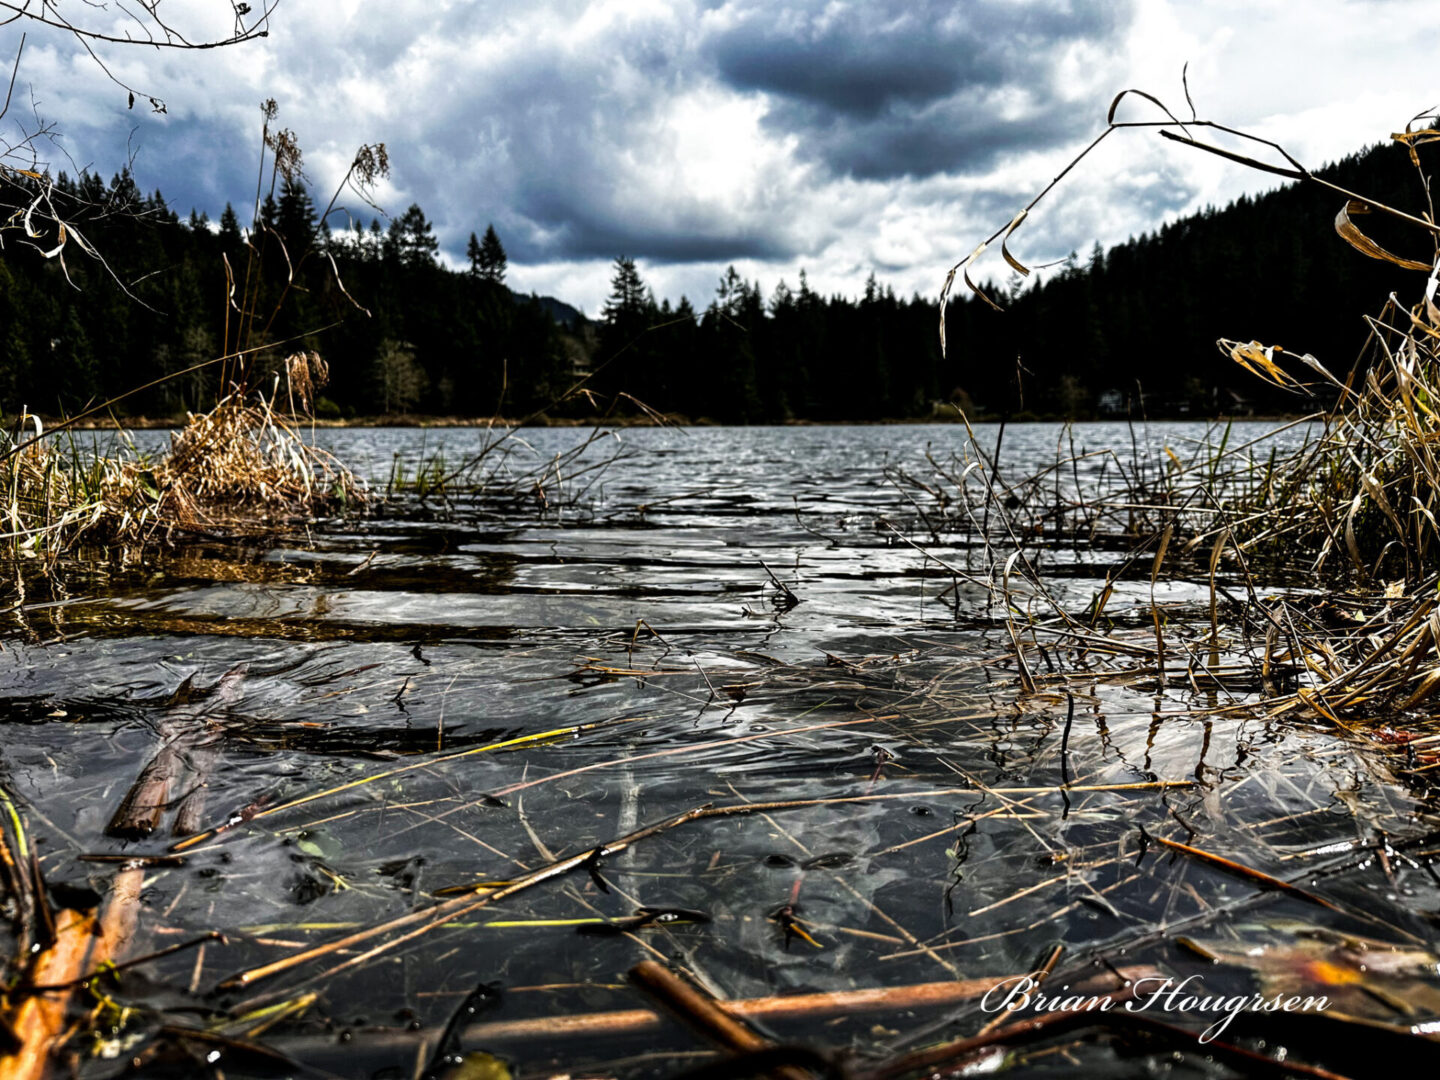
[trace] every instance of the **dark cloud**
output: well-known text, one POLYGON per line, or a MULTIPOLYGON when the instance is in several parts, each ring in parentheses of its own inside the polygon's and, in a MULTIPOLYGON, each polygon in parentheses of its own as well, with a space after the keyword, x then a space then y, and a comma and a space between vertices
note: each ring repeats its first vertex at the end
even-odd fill
POLYGON ((445 56, 430 65, 437 84, 407 90, 422 101, 419 129, 391 141, 392 160, 400 163, 397 177, 438 223, 441 240, 450 251, 462 250, 468 233, 494 221, 513 261, 524 263, 612 257, 622 253, 654 263, 787 258, 797 250, 788 229, 762 201, 706 198, 690 189, 677 167, 670 107, 702 81, 695 73, 691 37, 684 19, 636 16, 591 33, 581 50, 559 33, 529 36, 525 48, 474 60, 460 56, 451 72, 445 56), (465 85, 464 94, 445 93, 440 81, 465 85))
POLYGON ((124 157, 132 126, 141 185, 161 188, 181 214, 195 206, 215 216, 229 199, 245 217, 254 192, 260 98, 274 96, 303 144, 322 204, 358 143, 387 142, 395 176, 380 201, 393 214, 418 201, 451 258, 462 259, 468 234, 494 222, 515 266, 603 263, 623 252, 689 286, 688 266, 795 263, 898 270, 928 257, 934 229, 900 223, 913 213, 966 227, 984 198, 986 164, 1019 147, 1052 147, 1094 127, 1095 117, 1067 111, 1066 94, 1093 97, 1061 83, 1070 47, 1117 42, 1130 20, 1130 4, 1054 0, 865 0, 677 0, 669 6, 518 0, 435 9, 419 0, 396 0, 384 10, 335 22, 321 9, 295 9, 264 48, 169 60, 162 70, 135 61, 172 108, 166 117, 139 116, 87 59, 60 42, 45 82, 70 94, 67 130, 106 174, 124 157))
POLYGON ((614 205, 600 183, 590 188, 565 185, 530 185, 514 209, 531 225, 518 238, 518 251, 535 262, 551 258, 612 258, 619 254, 633 255, 652 263, 706 262, 750 258, 783 260, 796 252, 779 229, 757 227, 727 220, 723 213, 696 211, 678 214, 658 205, 646 213, 614 205))
POLYGON ((999 123, 985 101, 967 91, 921 110, 897 108, 873 118, 842 118, 824 115, 813 107, 782 105, 769 114, 770 123, 791 130, 806 130, 804 152, 819 158, 841 173, 869 180, 888 180, 903 176, 923 176, 951 172, 974 172, 989 167, 1000 153, 1025 148, 1046 148, 1074 138, 1077 125, 1093 126, 1093 117, 1076 117, 1061 108, 1037 109, 1025 121, 999 123))
POLYGON ((771 128, 800 137, 801 152, 822 161, 836 172, 871 180, 982 169, 1004 150, 1050 145, 1074 132, 1074 119, 1063 115, 1063 87, 1057 85, 1056 62, 1062 51, 1076 44, 1114 40, 1130 21, 1130 3, 1048 1, 1022 3, 975 0, 964 3, 789 3, 781 6, 768 2, 729 4, 711 17, 718 27, 703 46, 723 79, 736 89, 765 92, 776 102, 767 119, 771 128))

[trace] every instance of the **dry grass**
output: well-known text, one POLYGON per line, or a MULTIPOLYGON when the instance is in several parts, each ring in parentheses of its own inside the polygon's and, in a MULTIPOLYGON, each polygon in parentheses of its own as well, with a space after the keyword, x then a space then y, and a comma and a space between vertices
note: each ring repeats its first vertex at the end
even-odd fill
MULTIPOLYGON (((1006 623, 1022 684, 1032 693, 1043 680, 1032 674, 1043 643, 1125 658, 1126 678, 1150 678, 1162 689, 1179 681, 1195 686, 1245 685, 1227 708, 1253 708, 1272 716, 1293 711, 1351 729, 1381 719, 1404 727, 1403 741, 1427 738, 1440 678, 1440 622, 1435 596, 1440 557, 1440 230, 1432 222, 1360 197, 1312 174, 1276 144, 1204 120, 1182 122, 1152 95, 1139 94, 1164 112, 1166 120, 1117 124, 1114 112, 1128 91, 1115 99, 1100 139, 1123 127, 1154 127, 1174 142, 1337 191, 1345 200, 1334 221, 1338 236, 1364 255, 1429 274, 1418 301, 1408 309, 1393 296, 1380 314, 1367 319, 1371 332, 1365 351, 1346 378, 1338 378, 1314 357, 1289 355, 1277 346, 1221 339, 1220 350, 1253 375, 1317 405, 1303 447, 1258 453, 1254 442, 1232 446, 1228 427, 1184 458, 1174 451, 1082 454, 1060 445, 1052 466, 1018 478, 1001 469, 1002 434, 993 449, 981 447, 972 430, 969 450, 948 461, 932 460, 930 475, 891 474, 932 539, 963 535, 972 554, 966 567, 948 566, 957 581, 983 586, 1006 623), (1037 567, 1061 545, 1096 545, 1130 551, 1120 568, 1110 571, 1086 610, 1076 611, 1037 567), (1429 265, 1393 255, 1359 230, 1353 216, 1374 210, 1417 227, 1436 245, 1436 259, 1429 265), (1155 584, 1161 578, 1209 583, 1208 634, 1183 641, 1191 626, 1155 605, 1155 584), (1128 635, 1107 622, 1105 608, 1126 577, 1142 588, 1149 574, 1150 627, 1128 635), (1263 143, 1285 159, 1283 169, 1197 140, 1193 128, 1263 143), (1319 598, 1276 587, 1282 563, 1329 593, 1319 598)), ((1422 114, 1392 138, 1409 149, 1428 206, 1434 206, 1418 149, 1440 140, 1431 115, 1422 114)), ((957 274, 979 294, 967 273, 991 241, 1010 237, 1036 204, 1099 142, 1098 138, 1021 212, 949 273, 947 296, 957 274)), ((1006 249, 1006 261, 1027 273, 1006 249)))
MULTIPOLYGON (((1360 584, 1386 579, 1414 582, 1434 566, 1440 531, 1440 416, 1434 411, 1440 386, 1440 313, 1433 302, 1440 267, 1438 260, 1422 301, 1408 311, 1392 298, 1380 315, 1367 319, 1372 331, 1365 355, 1345 384, 1319 369, 1340 397, 1324 416, 1319 437, 1306 451, 1283 463, 1264 499, 1240 505, 1262 515, 1252 543, 1281 542, 1313 554, 1315 568, 1345 572, 1360 584)), ((1256 373, 1283 386, 1297 380, 1279 364, 1279 350, 1265 350, 1273 362, 1256 373)), ((1221 343, 1242 363, 1262 350, 1255 344, 1221 343)))
POLYGON ((3 485, 3 538, 11 554, 32 557, 72 541, 95 526, 106 513, 102 492, 111 471, 102 461, 87 463, 72 442, 63 452, 45 433, 38 417, 24 413, 4 439, 3 453, 0 457, 0 481, 3 485))
MULTIPOLYGON (((278 383, 271 397, 234 391, 208 412, 191 416, 186 426, 172 436, 170 448, 157 459, 101 453, 44 432, 37 417, 23 416, 0 455, 0 480, 4 485, 4 536, 12 554, 53 560, 80 544, 135 547, 177 531, 253 532, 361 506, 368 496, 347 468, 305 440, 295 417, 274 408, 280 392, 278 383)), ((288 360, 290 396, 307 400, 324 369, 315 356, 288 360), (303 367, 307 380, 296 389, 294 373, 303 367)))
POLYGON ((152 496, 150 526, 237 530, 269 527, 364 503, 364 493, 350 472, 330 455, 305 441, 290 417, 276 412, 265 397, 226 396, 211 412, 192 417, 186 427, 174 435, 168 454, 148 471, 132 463, 122 468, 116 492, 127 498, 139 492, 152 496))
MULTIPOLYGON (((1332 382, 1341 393, 1332 409, 1306 418, 1307 436, 1294 450, 1265 452, 1254 442, 1232 445, 1228 428, 1185 458, 1173 450, 1083 453, 1061 447, 1053 465, 1017 478, 1005 472, 1001 446, 983 448, 972 431, 969 449, 947 461, 932 459, 928 476, 892 470, 889 480, 908 495, 931 545, 905 537, 954 574, 953 596, 978 585, 1008 632, 1025 692, 1043 689, 1047 651, 1075 649, 1082 664, 1109 655, 1128 682, 1141 677, 1158 686, 1229 687, 1227 708, 1253 708, 1271 716, 1294 712, 1355 730, 1371 722, 1403 725, 1407 740, 1429 734, 1440 680, 1440 614, 1435 607, 1440 548, 1440 396, 1440 320, 1428 304, 1406 311, 1393 303, 1373 323, 1372 354, 1348 383, 1332 382), (1087 605, 1043 568, 1070 547, 1112 565, 1087 605), (1208 610, 1182 611, 1154 600, 1160 580, 1208 586, 1208 610), (1144 628, 1113 621, 1107 608, 1118 593, 1134 596, 1148 587, 1150 599, 1144 628), (929 545, 963 546, 965 563, 937 558, 929 545), (1117 567, 1105 551, 1122 553, 1117 567)), ((1267 355, 1264 377, 1299 385, 1275 350, 1221 342, 1242 363, 1267 355)))

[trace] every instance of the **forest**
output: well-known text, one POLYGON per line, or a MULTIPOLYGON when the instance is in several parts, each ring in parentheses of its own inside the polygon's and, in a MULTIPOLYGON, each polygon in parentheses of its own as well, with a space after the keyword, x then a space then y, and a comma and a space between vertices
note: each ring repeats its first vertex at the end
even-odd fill
MULTIPOLYGON (((299 348, 318 350, 330 367, 330 383, 316 403, 320 417, 584 415, 625 392, 654 410, 697 420, 738 423, 899 419, 954 416, 958 404, 973 418, 1213 415, 1295 411, 1304 403, 1255 381, 1214 346, 1218 336, 1257 340, 1319 357, 1333 371, 1348 371, 1367 335, 1364 315, 1377 313, 1389 292, 1406 287, 1407 272, 1349 249, 1334 236, 1335 195, 1296 184, 1185 218, 1111 249, 1072 256, 1032 284, 1013 278, 980 286, 1005 312, 968 292, 949 306, 949 357, 941 358, 934 297, 899 297, 872 274, 861 296, 819 295, 804 275, 769 291, 728 269, 709 298, 657 301, 633 258, 615 258, 609 299, 594 320, 551 298, 517 295, 507 286, 505 246, 492 227, 471 233, 464 266, 445 267, 432 225, 418 204, 382 224, 321 221, 303 179, 286 180, 262 200, 248 229, 230 205, 213 222, 205 211, 178 214, 159 190, 147 196, 124 170, 106 183, 94 173, 58 178, 53 193, 104 259, 46 259, 38 249, 11 243, 0 263, 0 408, 66 416, 147 385, 112 406, 115 416, 180 417, 215 400, 224 368, 205 363, 232 348, 241 311, 230 302, 253 240, 258 281, 253 320, 273 345, 259 359, 269 365, 299 348), (595 395, 552 404, 580 379, 595 395)), ((1421 194, 1403 147, 1388 144, 1358 152, 1319 173, 1338 184, 1412 210, 1421 194)), ((618 411, 639 413, 639 405, 620 397, 618 411)), ((1365 227, 1386 243, 1384 222, 1365 227)))

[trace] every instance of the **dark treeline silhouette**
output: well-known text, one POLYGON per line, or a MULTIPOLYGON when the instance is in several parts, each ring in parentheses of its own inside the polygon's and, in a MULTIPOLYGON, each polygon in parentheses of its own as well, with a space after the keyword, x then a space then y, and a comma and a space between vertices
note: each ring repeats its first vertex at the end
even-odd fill
MULTIPOLYGON (((1336 235, 1335 220, 1346 199, 1317 185, 1301 183, 1198 213, 1102 253, 1098 246, 1083 263, 1073 255, 1059 272, 1005 304, 1003 316, 972 299, 953 313, 946 327, 956 346, 959 383, 974 401, 996 414, 1022 410, 1066 417, 1142 409, 1149 415, 1208 414, 1307 408, 1303 400, 1256 380, 1216 347, 1218 337, 1282 346, 1291 353, 1311 353, 1342 379, 1352 368, 1370 331, 1363 317, 1378 314, 1392 291, 1406 307, 1419 301, 1425 276, 1361 254, 1336 235)), ((1320 170, 1325 179, 1412 214, 1426 212, 1425 191, 1403 147, 1385 143, 1320 170)), ((1424 233, 1377 213, 1355 218, 1357 224, 1391 251, 1428 263, 1432 246, 1424 233)), ((1318 382, 1312 372, 1292 362, 1294 373, 1318 382)))
MULTIPOLYGON (((724 421, 855 420, 946 415, 958 403, 972 416, 1196 415, 1300 408, 1304 404, 1259 382, 1215 349, 1217 336, 1256 340, 1315 355, 1339 376, 1349 371, 1367 332, 1362 316, 1375 313, 1392 290, 1409 303, 1424 278, 1356 252, 1336 236, 1333 223, 1342 199, 1313 185, 1294 185, 1201 213, 1084 260, 1074 256, 1034 286, 984 284, 1007 309, 1002 315, 960 289, 949 311, 950 356, 941 359, 934 299, 901 298, 871 277, 859 299, 818 295, 802 272, 794 286, 781 282, 768 297, 730 268, 704 307, 656 300, 631 258, 616 259, 609 298, 595 323, 550 298, 516 296, 505 284, 506 255, 493 226, 469 238, 468 267, 455 272, 440 265, 434 231, 418 205, 390 221, 329 230, 300 182, 286 182, 260 205, 257 227, 243 233, 229 206, 215 229, 203 216, 177 217, 158 192, 146 197, 123 172, 107 184, 92 175, 58 181, 56 196, 84 210, 75 220, 113 269, 71 253, 66 266, 12 242, 0 258, 0 404, 10 416, 19 408, 69 413, 237 348, 239 327, 277 345, 262 363, 303 347, 322 352, 332 372, 318 409, 322 415, 428 414, 473 416, 541 410, 583 374, 602 396, 626 391, 656 410, 724 421), (236 296, 253 296, 249 322, 230 304, 229 260, 236 296), (262 287, 246 293, 245 274, 259 273, 262 287), (247 234, 259 256, 247 263, 247 234), (372 313, 361 316, 345 293, 372 313)), ((1322 174, 1349 189, 1412 211, 1423 207, 1423 193, 1402 147, 1378 146, 1330 166, 1322 174)), ((213 365, 131 396, 116 412, 172 416, 214 403, 222 370, 213 365)), ((1376 213, 1358 222, 1393 251, 1427 260, 1419 234, 1407 234, 1376 213)), ((578 397, 558 412, 589 410, 592 402, 578 397)))
POLYGON ((916 297, 904 302, 871 279, 860 301, 823 297, 812 291, 802 270, 795 290, 781 281, 767 302, 758 284, 744 282, 732 267, 725 273, 711 302, 699 317, 687 298, 672 309, 668 300, 657 305, 631 259, 619 258, 598 334, 594 383, 601 392, 629 391, 657 410, 738 422, 887 418, 925 415, 948 382, 942 378, 935 303, 916 297))
MULTIPOLYGON (((0 402, 8 416, 27 405, 33 412, 69 414, 238 349, 274 343, 251 364, 251 385, 261 385, 285 354, 306 348, 322 353, 332 378, 317 405, 320 415, 419 413, 473 415, 540 409, 569 386, 587 350, 554 316, 566 306, 516 295, 505 285, 506 255, 493 227, 471 240, 469 268, 455 273, 438 263, 439 244, 421 207, 412 206, 383 229, 377 220, 333 232, 320 221, 305 185, 287 180, 261 204, 256 227, 243 234, 235 211, 227 205, 216 229, 202 215, 180 220, 158 192, 145 197, 126 171, 107 184, 93 175, 57 179, 54 199, 75 210, 71 218, 106 262, 86 258, 69 245, 66 263, 12 243, 0 260, 0 402)), ((169 416, 212 406, 235 365, 210 365, 127 397, 116 412, 169 416)))
MULTIPOLYGON (((1377 314, 1392 290, 1408 305, 1418 299, 1424 276, 1360 254, 1337 236, 1333 223, 1344 199, 1315 185, 1293 185, 1200 213, 1082 261, 1074 254, 1035 285, 981 283, 981 289, 1007 309, 1000 313, 958 285, 947 318, 948 357, 940 357, 935 302, 917 296, 903 301, 871 278, 859 300, 817 296, 801 274, 798 290, 781 283, 768 299, 729 270, 696 327, 690 305, 656 305, 630 259, 618 259, 600 338, 602 357, 631 346, 602 372, 601 385, 640 393, 655 408, 728 420, 861 419, 954 415, 953 403, 973 417, 1055 417, 1212 415, 1305 409, 1306 402, 1247 373, 1215 346, 1222 336, 1313 354, 1342 379, 1355 362, 1369 330, 1363 316, 1377 314)), ((1423 189, 1403 147, 1384 144, 1356 154, 1320 172, 1334 183, 1414 214, 1425 210, 1423 189)), ((1424 235, 1375 213, 1358 221, 1390 250, 1428 262, 1424 235)))

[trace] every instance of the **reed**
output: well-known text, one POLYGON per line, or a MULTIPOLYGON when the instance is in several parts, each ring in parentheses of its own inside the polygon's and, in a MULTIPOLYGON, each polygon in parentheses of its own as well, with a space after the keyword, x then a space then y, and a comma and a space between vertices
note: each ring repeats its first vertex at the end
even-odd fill
MULTIPOLYGON (((113 452, 82 446, 72 435, 63 442, 46 437, 39 418, 24 413, 0 446, 0 483, 4 484, 3 538, 12 557, 41 557, 49 564, 79 545, 135 547, 176 530, 244 532, 269 529, 322 514, 363 506, 368 498, 364 488, 341 463, 306 440, 295 417, 275 409, 273 397, 234 391, 208 412, 191 415, 185 427, 172 435, 168 450, 152 459, 120 444, 113 452)), ((291 371, 301 366, 313 380, 320 358, 298 354, 286 363, 291 371)))
MULTIPOLYGON (((1144 449, 1132 426, 1131 450, 1078 451, 1060 441, 1053 464, 1019 476, 1001 468, 1004 425, 992 450, 970 428, 966 448, 946 460, 930 455, 927 470, 890 469, 888 479, 907 498, 932 543, 961 540, 969 554, 964 569, 942 562, 954 577, 951 595, 958 598, 962 584, 980 585, 1004 614, 1022 688, 1035 692, 1028 657, 1043 639, 1143 660, 1142 666, 1161 689, 1183 673, 1221 681, 1220 641, 1225 630, 1228 670, 1247 669, 1257 694, 1240 702, 1273 714, 1295 711, 1343 726, 1384 719, 1429 720, 1422 707, 1440 687, 1440 617, 1433 614, 1440 550, 1440 306, 1440 232, 1431 213, 1411 214, 1342 188, 1312 173, 1278 144, 1196 116, 1184 122, 1154 95, 1128 89, 1113 100, 1102 133, 1020 212, 951 270, 942 295, 947 299, 957 279, 992 304, 969 275, 989 245, 999 239, 1006 262, 1022 275, 1031 272, 1007 246, 1032 211, 1101 140, 1125 128, 1154 130, 1171 141, 1254 168, 1332 190, 1343 199, 1333 224, 1339 237, 1361 254, 1428 275, 1409 307, 1392 295, 1378 314, 1365 318, 1370 331, 1363 353, 1341 378, 1315 357, 1252 341, 1221 338, 1219 350, 1251 375, 1295 394, 1308 413, 1285 427, 1302 426, 1305 438, 1293 450, 1265 449, 1261 439, 1236 445, 1229 426, 1216 426, 1188 451, 1144 449), (1059 597, 1040 563, 1064 547, 1124 553, 1083 611, 1059 597), (1209 581, 1209 656, 1164 627, 1154 591, 1160 578, 1209 581), (1370 212, 1385 215, 1420 233, 1435 254, 1426 262, 1395 255, 1364 233, 1354 219, 1370 212), (1106 621, 1106 607, 1127 577, 1150 593, 1148 646, 1106 621), (1286 162, 1279 167, 1206 141, 1217 134, 1270 149, 1286 162), (1163 119, 1116 121, 1117 110, 1130 94, 1157 108, 1163 119), (1320 599, 1275 586, 1298 569, 1329 593, 1320 599)), ((1391 137, 1408 150, 1426 207, 1434 205, 1422 154, 1440 142, 1439 116, 1424 112, 1391 137)))

